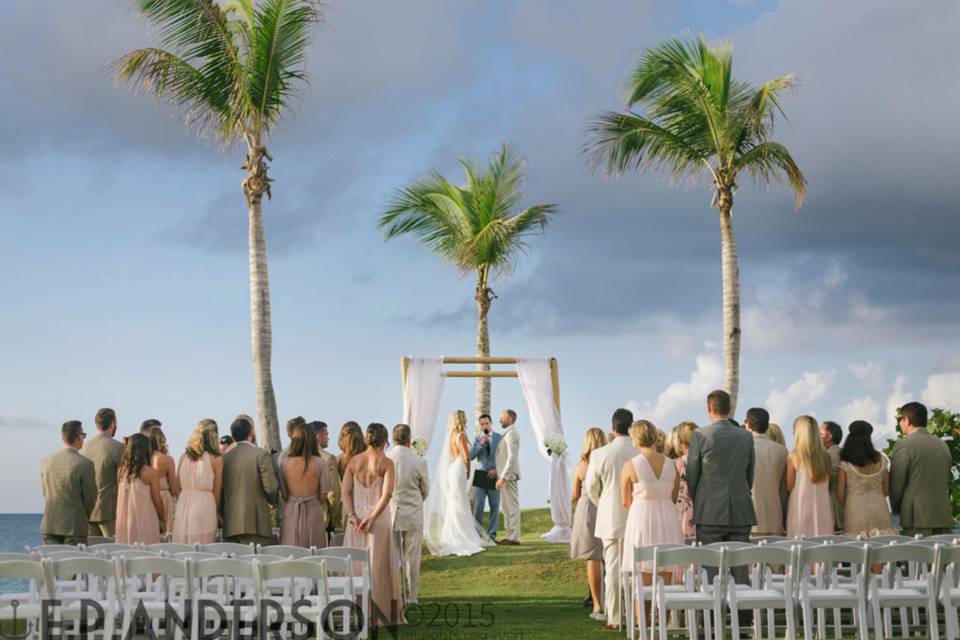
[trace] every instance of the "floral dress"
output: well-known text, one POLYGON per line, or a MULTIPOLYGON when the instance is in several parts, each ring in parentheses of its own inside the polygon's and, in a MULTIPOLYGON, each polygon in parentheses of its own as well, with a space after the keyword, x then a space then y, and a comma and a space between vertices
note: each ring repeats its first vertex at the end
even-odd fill
POLYGON ((693 502, 689 493, 686 477, 687 453, 676 460, 681 479, 679 485, 676 507, 679 513, 684 537, 688 539, 692 539, 696 537, 696 530, 694 522, 694 513, 693 502))

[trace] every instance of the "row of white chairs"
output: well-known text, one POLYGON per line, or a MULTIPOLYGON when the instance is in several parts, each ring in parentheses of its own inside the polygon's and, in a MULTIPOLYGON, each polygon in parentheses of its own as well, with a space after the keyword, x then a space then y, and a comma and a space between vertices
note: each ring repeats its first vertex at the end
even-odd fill
POLYGON ((776 638, 776 613, 782 611, 786 636, 791 640, 797 638, 797 616, 799 611, 805 640, 813 640, 815 626, 818 638, 826 639, 825 611, 832 610, 834 637, 842 638, 841 610, 848 609, 859 639, 867 640, 871 622, 876 640, 893 637, 892 610, 898 609, 901 637, 908 637, 912 627, 920 625, 919 609, 926 611, 926 637, 939 638, 938 604, 945 609, 945 629, 948 640, 956 640, 959 630, 957 608, 960 604, 960 546, 935 539, 892 541, 876 538, 821 543, 809 540, 773 540, 758 544, 725 542, 707 546, 655 545, 633 548, 635 562, 651 563, 652 585, 643 585, 642 573, 625 566, 626 623, 629 637, 633 640, 638 630, 642 636, 666 640, 668 613, 677 611, 686 613, 686 629, 691 638, 698 636, 698 611, 703 617, 705 637, 723 638, 728 613, 731 638, 740 639, 739 613, 746 610, 753 613, 753 638, 762 639, 764 623, 760 613, 766 613, 767 637, 776 638), (737 584, 730 573, 741 566, 749 571, 749 584, 737 584), (681 574, 675 585, 663 578, 662 573, 681 574), (646 611, 648 604, 652 607, 649 624, 646 611))
POLYGON ((183 622, 190 610, 188 637, 198 638, 200 624, 219 621, 199 619, 200 603, 207 600, 220 605, 225 624, 281 624, 281 632, 286 638, 296 602, 299 615, 312 622, 318 639, 330 633, 348 634, 359 629, 359 637, 366 637, 370 619, 370 583, 368 550, 355 548, 299 549, 299 558, 270 552, 284 550, 269 546, 256 553, 234 556, 206 552, 119 548, 96 551, 81 549, 54 549, 50 546, 31 549, 31 554, 0 554, 0 580, 21 580, 27 585, 25 592, 0 594, 0 621, 25 621, 32 637, 43 637, 41 623, 52 615, 52 621, 79 635, 81 618, 91 613, 90 606, 99 607, 105 624, 92 636, 107 640, 117 635, 125 639, 138 614, 147 614, 158 637, 160 626, 172 623, 176 638, 183 638, 183 630, 176 620, 166 621, 168 610, 183 622), (60 602, 44 615, 44 600, 60 602), (334 618, 339 621, 339 631, 324 623, 333 623, 334 618), (328 620, 320 620, 329 605, 328 620))

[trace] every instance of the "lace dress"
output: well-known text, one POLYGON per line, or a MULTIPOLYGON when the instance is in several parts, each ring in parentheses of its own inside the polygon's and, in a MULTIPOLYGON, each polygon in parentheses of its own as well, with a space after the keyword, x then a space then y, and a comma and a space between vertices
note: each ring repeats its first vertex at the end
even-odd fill
POLYGON ((880 468, 874 473, 866 474, 859 468, 845 461, 839 465, 846 473, 846 493, 844 509, 844 528, 846 534, 867 536, 892 535, 898 533, 892 527, 891 516, 883 490, 883 481, 888 468, 888 459, 882 455, 880 468))

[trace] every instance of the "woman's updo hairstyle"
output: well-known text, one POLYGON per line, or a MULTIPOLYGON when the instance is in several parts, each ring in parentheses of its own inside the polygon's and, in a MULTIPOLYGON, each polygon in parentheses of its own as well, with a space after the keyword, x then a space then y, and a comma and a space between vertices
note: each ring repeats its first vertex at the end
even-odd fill
POLYGON ((385 447, 388 441, 388 432, 384 424, 378 423, 370 423, 366 429, 365 442, 367 446, 379 449, 385 447))
POLYGON ((634 447, 654 447, 657 443, 659 430, 650 422, 646 420, 639 420, 632 423, 629 429, 629 433, 634 447))

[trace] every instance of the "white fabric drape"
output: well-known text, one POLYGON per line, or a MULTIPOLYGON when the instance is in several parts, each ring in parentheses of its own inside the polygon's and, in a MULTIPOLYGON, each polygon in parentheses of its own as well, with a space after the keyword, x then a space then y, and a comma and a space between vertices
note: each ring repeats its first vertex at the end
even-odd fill
POLYGON ((563 435, 559 411, 555 401, 549 359, 517 358, 517 371, 522 391, 529 408, 531 423, 541 455, 550 459, 550 503, 551 515, 555 526, 541 538, 551 542, 569 542, 571 533, 571 488, 569 478, 567 453, 550 456, 546 453, 545 438, 555 434, 563 435))
POLYGON ((432 444, 443 388, 444 378, 442 368, 442 358, 409 358, 405 386, 403 393, 403 422, 411 427, 411 437, 422 437, 426 442, 428 447, 432 444))

